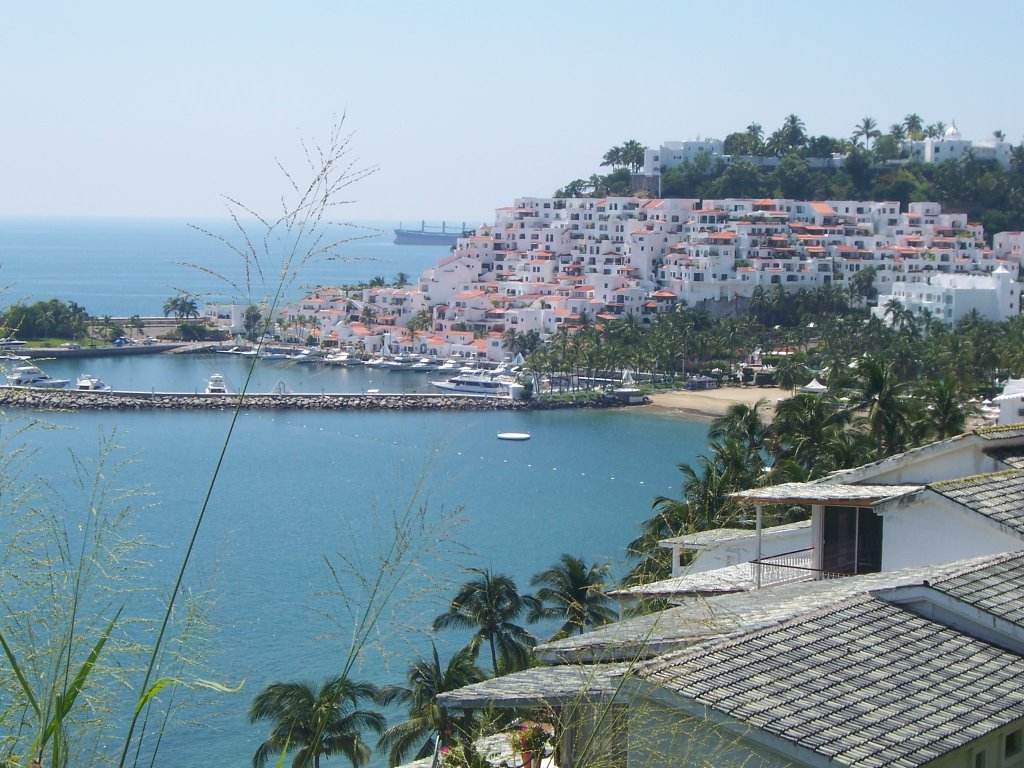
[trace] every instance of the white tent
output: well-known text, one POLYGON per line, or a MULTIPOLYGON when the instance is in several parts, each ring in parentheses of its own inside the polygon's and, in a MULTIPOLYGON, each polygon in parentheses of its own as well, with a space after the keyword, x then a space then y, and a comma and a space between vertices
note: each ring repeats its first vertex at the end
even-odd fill
POLYGON ((812 381, 800 388, 800 391, 804 393, 815 394, 821 394, 827 392, 828 388, 822 384, 815 378, 812 381))

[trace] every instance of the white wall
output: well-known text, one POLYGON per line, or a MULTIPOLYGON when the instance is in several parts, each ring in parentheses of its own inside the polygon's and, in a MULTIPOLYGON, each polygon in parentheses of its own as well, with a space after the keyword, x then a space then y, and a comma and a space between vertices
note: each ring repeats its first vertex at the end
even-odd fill
POLYGON ((1018 550, 1024 545, 1021 538, 1001 531, 996 525, 977 514, 956 505, 931 491, 925 491, 915 504, 889 510, 875 509, 883 516, 883 548, 882 571, 950 562, 957 560, 1018 550))

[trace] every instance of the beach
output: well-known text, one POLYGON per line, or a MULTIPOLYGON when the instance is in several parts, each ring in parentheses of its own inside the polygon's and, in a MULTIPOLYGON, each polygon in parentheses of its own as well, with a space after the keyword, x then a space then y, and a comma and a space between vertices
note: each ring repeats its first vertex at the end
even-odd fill
POLYGON ((651 405, 645 406, 645 410, 660 411, 691 417, 716 418, 724 415, 732 404, 743 404, 752 405, 762 398, 768 401, 769 407, 764 414, 765 420, 770 421, 776 403, 792 395, 789 391, 771 387, 721 387, 716 389, 700 390, 680 390, 650 393, 651 405))

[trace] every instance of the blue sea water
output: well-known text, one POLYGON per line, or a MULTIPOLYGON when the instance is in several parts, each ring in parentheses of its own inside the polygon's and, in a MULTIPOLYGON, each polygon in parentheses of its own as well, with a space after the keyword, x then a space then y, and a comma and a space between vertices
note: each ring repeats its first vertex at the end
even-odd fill
MULTIPOLYGON (((370 575, 381 549, 392 539, 392 517, 407 508, 424 509, 424 522, 414 539, 424 558, 396 593, 354 675, 380 683, 402 682, 407 663, 430 648, 429 625, 473 566, 510 574, 525 592, 530 577, 569 553, 625 571, 624 545, 636 535, 654 496, 679 494, 678 463, 691 461, 706 443, 706 425, 634 409, 601 411, 499 412, 244 412, 237 422, 185 582, 186 590, 211 597, 210 618, 218 630, 206 648, 205 676, 244 686, 237 694, 179 693, 182 720, 166 729, 156 766, 247 765, 266 728, 248 725, 245 713, 252 696, 271 681, 296 679, 318 681, 340 670, 354 624, 349 611, 365 602, 359 582, 346 572, 346 562, 370 575), (530 432, 533 439, 523 443, 497 441, 500 431, 530 432), (337 588, 329 566, 340 574, 337 588)), ((68 470, 69 454, 95 455, 98 434, 115 434, 119 458, 131 459, 118 474, 117 483, 152 494, 136 513, 136 531, 155 545, 149 578, 157 591, 169 589, 230 425, 228 412, 45 413, 45 420, 59 429, 29 431, 24 438, 34 450, 32 468, 52 478, 68 470)), ((121 247, 105 252, 103 242, 117 242, 121 224, 82 223, 94 251, 84 262, 72 256, 76 228, 62 223, 52 242, 40 230, 18 238, 2 225, 4 254, 26 252, 26 240, 48 255, 19 265, 6 276, 48 298, 47 279, 95 314, 157 314, 166 292, 132 273, 135 308, 118 303, 132 295, 74 277, 77 268, 94 277, 127 269, 130 259, 121 247)), ((195 390, 213 370, 222 372, 236 389, 242 380, 244 361, 227 355, 161 356, 91 360, 89 370, 118 389, 195 390)), ((251 391, 267 391, 281 379, 296 391, 397 391, 430 388, 423 375, 279 365, 268 361, 258 365, 251 391)), ((150 228, 134 223, 137 241, 166 256, 179 242, 159 221, 150 228)), ((412 259, 383 242, 369 274, 386 273, 380 263, 415 274, 412 259)), ((72 379, 81 363, 54 360, 43 365, 49 373, 72 379)), ((465 638, 444 632, 438 639, 443 656, 465 638)), ((16 423, 29 414, 7 413, 6 424, 16 423)), ((427 248, 431 263, 443 249, 427 248)))
MULTIPOLYGON (((248 231, 261 257, 261 276, 250 262, 247 281, 246 261, 231 247, 245 250, 245 240, 233 222, 224 220, 0 218, 0 300, 4 306, 19 301, 31 302, 53 298, 80 303, 92 316, 161 316, 164 300, 184 290, 203 302, 260 300, 276 290, 286 254, 281 244, 273 241, 264 252, 260 229, 249 226, 248 231)), ((298 298, 304 286, 358 284, 379 275, 390 281, 401 271, 415 278, 448 250, 434 246, 397 246, 392 243, 397 222, 363 222, 330 228, 331 241, 342 240, 329 254, 317 255, 301 267, 297 279, 291 282, 285 298, 298 298)))

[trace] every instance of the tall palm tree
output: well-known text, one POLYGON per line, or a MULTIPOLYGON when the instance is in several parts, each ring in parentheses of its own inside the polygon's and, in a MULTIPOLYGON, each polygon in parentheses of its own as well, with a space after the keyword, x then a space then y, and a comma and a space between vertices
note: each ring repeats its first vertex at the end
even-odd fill
POLYGON ((386 723, 380 712, 358 708, 363 700, 372 700, 377 694, 377 688, 369 683, 352 681, 343 675, 325 681, 319 688, 305 682, 287 682, 273 683, 257 694, 249 708, 250 723, 265 720, 271 721, 270 735, 257 749, 252 758, 253 768, 262 768, 272 755, 299 750, 292 763, 293 768, 319 768, 321 756, 344 755, 354 767, 363 765, 369 760, 371 749, 361 738, 364 731, 382 732, 386 723))
POLYGON ((865 148, 870 148, 871 142, 882 135, 877 127, 877 123, 872 117, 864 117, 857 125, 852 135, 855 143, 859 139, 863 139, 865 148))
POLYGON ((538 601, 530 595, 521 595, 513 580, 507 576, 493 573, 486 569, 469 569, 478 576, 464 584, 451 602, 447 611, 434 619, 432 628, 436 631, 452 628, 471 629, 476 630, 468 647, 474 652, 478 652, 480 645, 486 641, 489 647, 494 676, 499 674, 499 657, 506 669, 522 667, 536 640, 527 630, 515 623, 518 619, 537 607, 538 601))
POLYGON ((903 123, 908 137, 912 140, 921 140, 923 136, 924 123, 921 117, 915 113, 910 113, 904 118, 903 123))
POLYGON ((851 409, 861 412, 861 420, 874 440, 879 458, 904 450, 910 441, 915 418, 914 406, 917 402, 908 396, 909 385, 897 380, 892 364, 875 357, 859 360, 856 373, 857 387, 852 397, 851 409))
POLYGON ((583 633, 587 627, 595 627, 615 620, 617 613, 609 606, 610 600, 604 593, 609 566, 595 564, 588 567, 583 560, 564 553, 557 564, 533 576, 530 581, 531 586, 540 586, 535 595, 542 605, 531 615, 531 620, 563 619, 563 623, 553 639, 569 636, 575 632, 583 633))
POLYGON ((378 742, 378 750, 387 750, 389 767, 406 761, 414 749, 419 747, 412 759, 421 759, 429 756, 433 750, 435 734, 440 736, 442 747, 451 744, 457 733, 468 737, 472 729, 472 716, 470 710, 462 711, 460 725, 455 713, 437 703, 437 696, 485 679, 484 673, 476 666, 473 652, 467 648, 457 651, 443 667, 436 646, 432 645, 432 654, 430 658, 418 660, 409 667, 406 686, 387 686, 381 689, 379 699, 382 704, 404 704, 408 706, 408 719, 385 730, 378 742))

